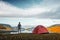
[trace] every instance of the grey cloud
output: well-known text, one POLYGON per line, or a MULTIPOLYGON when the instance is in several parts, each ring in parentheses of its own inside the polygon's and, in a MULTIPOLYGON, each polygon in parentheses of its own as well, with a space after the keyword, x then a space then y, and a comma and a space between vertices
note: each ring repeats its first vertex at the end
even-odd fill
POLYGON ((56 19, 60 19, 60 7, 56 9, 57 10, 53 12, 53 10, 49 12, 44 12, 46 13, 36 15, 36 17, 41 18, 47 18, 56 19))
POLYGON ((43 2, 40 5, 41 7, 48 7, 48 8, 52 8, 52 10, 48 12, 44 12, 45 13, 37 14, 37 15, 30 15, 30 16, 27 16, 26 15, 24 16, 24 15, 20 15, 20 14, 14 14, 13 12, 12 15, 0 15, 0 17, 24 17, 25 18, 25 17, 29 17, 32 18, 33 17, 33 18, 51 18, 51 19, 60 19, 60 0, 43 0, 43 2), (56 8, 54 8, 55 6, 56 8), (57 6, 57 7, 56 6, 57 6), (53 8, 52 8, 53 7, 53 8))

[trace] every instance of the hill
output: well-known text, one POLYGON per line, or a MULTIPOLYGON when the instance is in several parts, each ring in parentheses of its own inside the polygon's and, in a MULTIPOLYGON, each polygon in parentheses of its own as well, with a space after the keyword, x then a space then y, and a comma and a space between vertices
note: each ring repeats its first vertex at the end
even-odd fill
POLYGON ((53 25, 47 28, 49 32, 54 33, 60 33, 60 24, 56 24, 54 25, 53 25))

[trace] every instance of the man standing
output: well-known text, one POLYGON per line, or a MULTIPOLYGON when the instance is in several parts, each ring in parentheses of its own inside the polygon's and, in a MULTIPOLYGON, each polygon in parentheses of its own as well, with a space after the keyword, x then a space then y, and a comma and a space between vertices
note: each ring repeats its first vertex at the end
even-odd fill
POLYGON ((20 30, 20 34, 21 32, 21 25, 19 21, 18 28, 18 34, 20 30))

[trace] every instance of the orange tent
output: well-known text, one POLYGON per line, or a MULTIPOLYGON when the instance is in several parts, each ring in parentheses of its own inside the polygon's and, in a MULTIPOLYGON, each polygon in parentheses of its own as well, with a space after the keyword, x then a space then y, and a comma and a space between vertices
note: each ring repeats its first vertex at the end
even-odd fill
POLYGON ((49 33, 47 29, 48 28, 43 27, 45 26, 39 25, 35 27, 32 33, 34 34, 38 34, 49 33))
POLYGON ((60 24, 57 24, 53 25, 47 28, 50 33, 60 33, 60 24))

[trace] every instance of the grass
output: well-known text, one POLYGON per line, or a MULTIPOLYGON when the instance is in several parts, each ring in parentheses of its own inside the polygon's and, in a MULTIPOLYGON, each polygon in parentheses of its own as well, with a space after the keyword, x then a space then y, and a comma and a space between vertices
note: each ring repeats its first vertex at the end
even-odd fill
POLYGON ((0 34, 0 40, 60 40, 60 34, 53 33, 47 34, 36 34, 26 33, 22 33, 20 34, 0 34))

